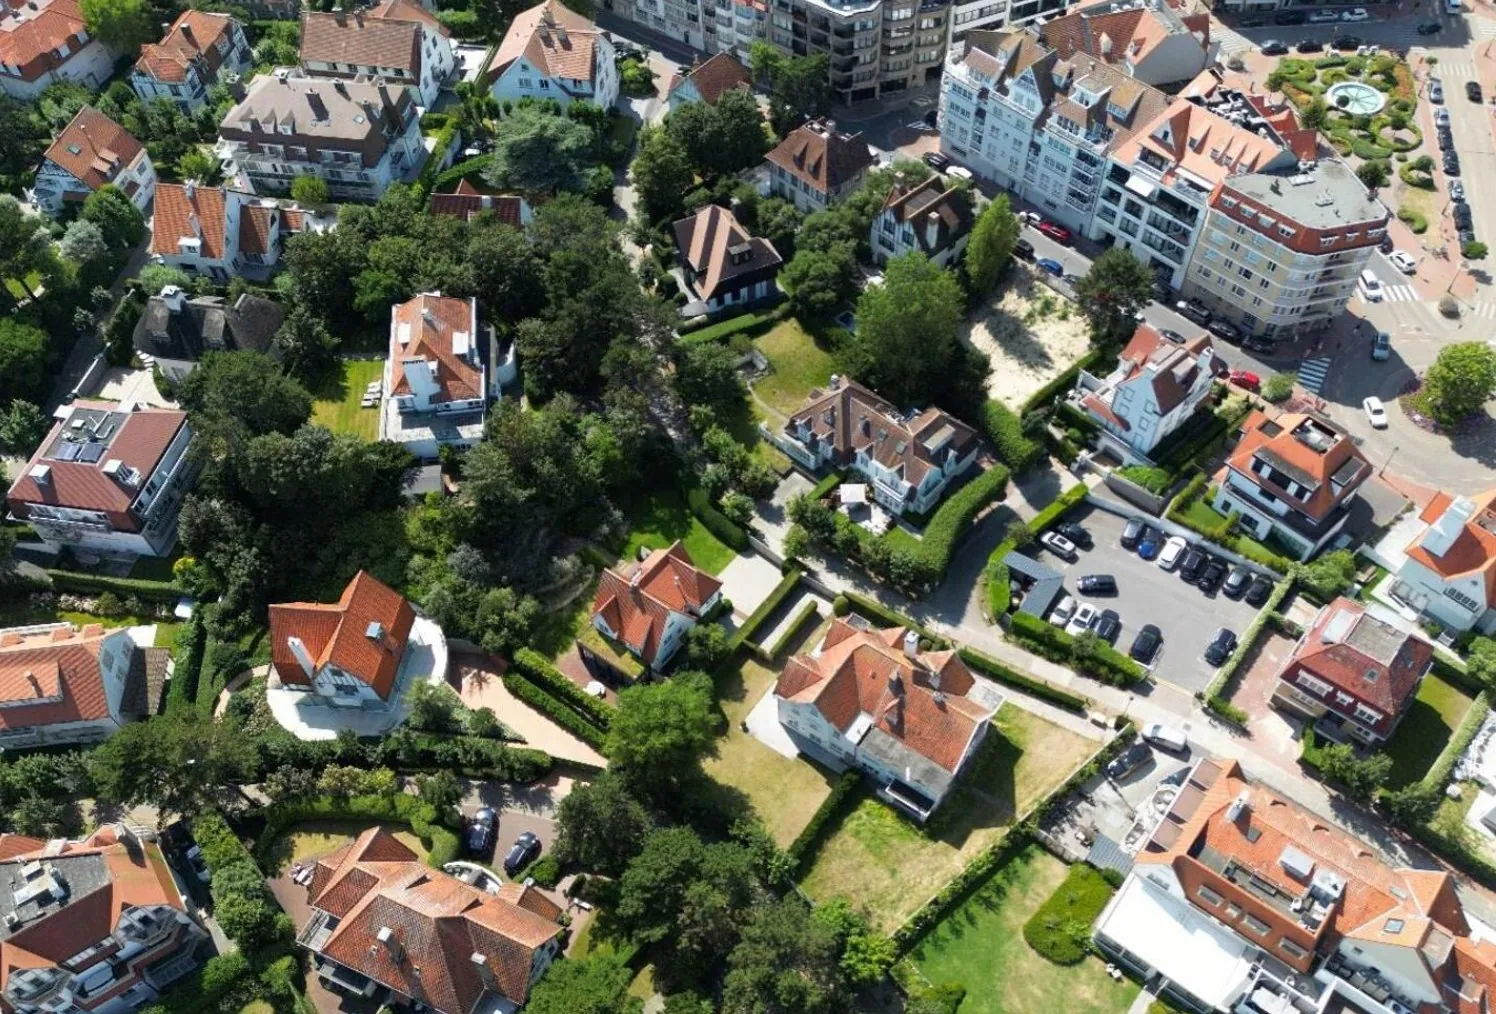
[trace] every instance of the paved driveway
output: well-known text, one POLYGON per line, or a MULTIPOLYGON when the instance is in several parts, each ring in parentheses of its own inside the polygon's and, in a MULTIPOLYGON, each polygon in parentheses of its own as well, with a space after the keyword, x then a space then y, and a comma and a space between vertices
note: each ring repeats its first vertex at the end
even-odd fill
POLYGON ((1254 753, 1264 756, 1283 767, 1291 769, 1297 766, 1301 751, 1302 722, 1272 707, 1269 702, 1283 664, 1292 652, 1294 641, 1280 634, 1269 633, 1259 643, 1252 658, 1243 663, 1248 667, 1230 701, 1249 715, 1248 727, 1254 753))
POLYGON ((736 556, 719 575, 724 596, 732 602, 734 628, 758 608, 781 581, 783 576, 774 564, 755 552, 736 556))
POLYGON ((483 655, 455 655, 448 676, 449 683, 469 708, 488 707, 499 720, 523 737, 527 745, 560 759, 576 761, 600 767, 606 766, 607 760, 593 748, 542 714, 515 698, 503 684, 504 667, 495 660, 483 655))
POLYGON ((1096 547, 1083 551, 1072 565, 1044 551, 1043 561, 1066 574, 1066 591, 1080 601, 1117 611, 1123 624, 1117 647, 1125 652, 1142 626, 1151 623, 1159 627, 1163 635, 1163 649, 1155 663, 1154 677, 1193 693, 1206 687, 1216 672, 1200 656, 1221 625, 1242 634, 1256 615, 1256 609, 1240 601, 1233 601, 1218 593, 1208 597, 1176 575, 1120 547, 1120 538, 1125 522, 1115 515, 1083 505, 1069 516, 1084 525, 1091 533, 1096 547), (1120 590, 1117 597, 1089 598, 1077 595, 1074 584, 1081 575, 1102 573, 1115 575, 1120 590))

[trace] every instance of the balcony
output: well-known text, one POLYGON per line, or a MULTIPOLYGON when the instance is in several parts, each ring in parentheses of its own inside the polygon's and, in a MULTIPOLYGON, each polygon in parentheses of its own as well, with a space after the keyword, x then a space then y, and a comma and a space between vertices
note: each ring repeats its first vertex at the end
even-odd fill
POLYGON ((911 42, 895 45, 883 45, 882 50, 885 57, 893 57, 910 53, 913 51, 913 43, 911 42))
POLYGON ((1148 226, 1171 239, 1183 241, 1188 241, 1192 231, 1170 218, 1155 211, 1149 211, 1147 221, 1148 226))

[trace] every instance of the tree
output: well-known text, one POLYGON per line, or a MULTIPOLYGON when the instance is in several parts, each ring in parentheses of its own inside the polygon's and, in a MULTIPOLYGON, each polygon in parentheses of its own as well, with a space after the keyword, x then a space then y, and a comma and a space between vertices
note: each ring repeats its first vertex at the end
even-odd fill
POLYGON ((577 865, 586 870, 617 878, 641 851, 652 827, 650 816, 641 803, 631 795, 619 777, 606 771, 590 783, 578 786, 562 800, 557 813, 558 831, 554 852, 562 862, 577 865))
POLYGON ((458 715, 462 703, 455 692, 445 685, 437 685, 421 680, 407 692, 405 700, 408 710, 408 723, 412 728, 439 733, 454 733, 460 730, 461 725, 458 715))
POLYGON ((630 175, 636 188, 640 220, 651 226, 678 217, 683 213, 685 195, 694 184, 695 174, 685 147, 666 129, 646 126, 640 133, 637 153, 630 168, 630 175))
POLYGON ((847 996, 840 969, 840 942, 834 927, 814 918, 806 905, 798 897, 790 896, 756 909, 742 931, 742 939, 728 957, 728 971, 723 985, 723 1014, 823 1014, 846 1009, 847 996))
POLYGON ((47 335, 40 329, 12 316, 0 318, 0 398, 10 400, 19 397, 33 397, 41 392, 46 367, 47 335))
POLYGON ((501 321, 518 321, 539 313, 544 305, 543 266, 525 235, 517 229, 500 223, 491 215, 481 216, 471 227, 467 249, 467 258, 472 268, 474 292, 486 312, 501 321))
POLYGON ((1453 425, 1481 410, 1496 389, 1496 351, 1484 342, 1472 341, 1445 346, 1425 374, 1422 395, 1434 419, 1445 426, 1453 425))
POLYGON ((1411 830, 1425 825, 1435 817, 1444 797, 1442 788, 1437 784, 1426 784, 1420 779, 1401 788, 1386 792, 1383 797, 1384 804, 1400 826, 1411 830))
POLYGON ((274 347, 279 354, 282 364, 291 372, 300 376, 311 376, 332 366, 338 344, 320 317, 303 305, 297 303, 292 305, 274 339, 274 347))
POLYGON ((227 786, 243 779, 253 767, 257 755, 254 741, 244 735, 234 722, 219 722, 191 711, 184 714, 158 717, 147 723, 129 723, 88 755, 89 775, 101 798, 126 806, 150 804, 167 813, 188 816, 198 813, 217 798, 227 786))
POLYGON ((717 411, 727 412, 744 400, 745 388, 737 372, 736 355, 724 344, 716 342, 700 342, 692 344, 683 343, 677 347, 675 381, 676 390, 687 404, 708 406, 717 411))
POLYGON ((929 404, 941 400, 936 396, 946 388, 958 351, 957 331, 962 314, 963 296, 954 277, 919 253, 914 252, 891 259, 886 266, 883 284, 866 289, 857 304, 857 330, 848 356, 853 374, 896 404, 929 404))
POLYGON ((697 770, 700 760, 712 749, 716 730, 717 715, 712 697, 710 677, 700 673, 682 673, 665 682, 631 687, 619 694, 619 708, 610 725, 606 752, 612 768, 619 770, 630 783, 648 793, 677 784, 681 778, 697 770))
POLYGON ((797 233, 805 218, 793 203, 782 198, 772 197, 758 202, 756 232, 775 246, 776 250, 787 263, 795 257, 797 233))
POLYGON ((755 165, 762 159, 769 145, 757 99, 751 91, 739 88, 725 93, 714 103, 696 102, 685 105, 670 114, 665 123, 665 130, 681 144, 697 171, 706 178, 737 172, 755 165))
POLYGON ((1262 396, 1268 401, 1274 403, 1282 402, 1290 397, 1297 382, 1297 373, 1275 373, 1264 382, 1262 389, 1262 396))
POLYGON ((60 252, 70 260, 81 266, 103 258, 109 253, 109 247, 99 226, 87 220, 75 220, 67 228, 59 244, 60 252))
POLYGON ((581 187, 584 173, 593 163, 593 133, 585 124, 552 114, 534 106, 525 106, 516 110, 501 123, 494 141, 493 164, 486 174, 488 181, 498 188, 511 188, 530 193, 547 194, 563 190, 576 190, 581 187))
POLYGON ((141 290, 148 296, 158 295, 165 287, 172 285, 185 290, 191 287, 191 280, 183 270, 163 264, 147 264, 139 273, 136 280, 141 290))
POLYGON ((177 161, 177 175, 184 180, 193 180, 207 184, 220 177, 221 168, 218 159, 200 148, 194 147, 185 152, 177 161))
POLYGON ((730 637, 724 627, 719 623, 708 623, 702 622, 693 627, 687 635, 687 662, 693 668, 708 672, 714 669, 728 658, 732 650, 730 637))
POLYGON ((1329 601, 1341 595, 1349 588, 1358 568, 1357 557, 1349 550, 1341 549, 1324 553, 1309 563, 1295 565, 1294 572, 1297 580, 1321 600, 1329 601))
MULTIPOLYGON (((1328 120, 1329 108, 1323 97, 1315 97, 1304 107, 1300 111, 1300 119, 1304 128, 1317 130, 1323 129, 1328 120)), ((1280 76, 1275 84, 1273 80, 1273 75, 1269 75, 1268 88, 1273 91, 1281 91, 1281 85, 1286 81, 1286 77, 1280 76)), ((1279 74, 1277 70, 1272 74, 1279 74)))
POLYGON ((142 44, 155 39, 157 34, 148 5, 142 0, 80 0, 79 7, 90 33, 106 45, 132 55, 138 52, 142 44))
POLYGON ((1496 640, 1483 636, 1476 636, 1470 643, 1466 662, 1468 673, 1488 687, 1496 687, 1496 640))
POLYGON ((433 806, 439 816, 450 813, 463 799, 463 789, 455 774, 448 770, 443 769, 428 775, 422 775, 417 778, 418 792, 421 800, 433 806))
POLYGON ((140 212, 123 192, 113 184, 107 184, 87 196, 80 214, 82 219, 96 224, 110 245, 117 248, 130 248, 140 243, 145 235, 145 222, 140 212))
POLYGON ((1461 250, 1461 256, 1468 261, 1475 261, 1484 259, 1487 256, 1488 250, 1487 244, 1473 240, 1462 245, 1461 250))
MULTIPOLYGON (((50 246, 45 227, 41 219, 26 212, 12 195, 0 195, 0 279, 15 280, 28 295, 32 294, 28 276, 41 271, 50 261, 50 246)), ((7 291, 0 286, 0 292, 7 291)))
POLYGON ((1011 208, 1008 196, 1002 193, 985 208, 973 227, 966 251, 964 265, 971 292, 977 296, 987 295, 1007 266, 1019 235, 1019 223, 1011 208))
POLYGON ((1385 782, 1392 769, 1392 758, 1384 753, 1374 754, 1363 760, 1357 760, 1354 748, 1347 744, 1332 743, 1319 750, 1319 761, 1321 772, 1327 779, 1340 783, 1352 798, 1369 802, 1385 782))
POLYGON ((1150 268, 1125 248, 1115 247, 1101 254, 1093 263, 1089 271, 1075 286, 1076 297, 1090 324, 1092 342, 1099 344, 1112 344, 1126 342, 1137 328, 1136 314, 1152 300, 1154 292, 1154 277, 1150 268))
POLYGON ((314 205, 326 204, 329 199, 329 190, 326 181, 320 177, 310 174, 302 174, 294 178, 291 184, 290 191, 291 197, 297 202, 314 205))
POLYGON ((810 56, 786 58, 781 57, 768 66, 771 79, 770 98, 770 122, 776 134, 782 136, 808 120, 828 113, 831 106, 830 69, 828 54, 819 54, 810 56))
POLYGON ((312 397, 300 383, 284 374, 271 357, 249 350, 205 353, 198 366, 178 385, 177 399, 192 417, 196 435, 211 456, 240 452, 251 438, 268 433, 291 433, 310 418, 312 397))
POLYGON ((791 303, 797 315, 808 318, 827 318, 857 290, 857 264, 854 243, 839 243, 826 250, 809 249, 802 246, 780 273, 779 281, 790 297, 791 303))
POLYGON ((1386 185, 1390 179, 1390 165, 1386 160, 1374 159, 1362 163, 1356 170, 1357 178, 1369 189, 1376 189, 1386 185))
POLYGON ((35 403, 18 398, 11 401, 0 413, 0 445, 15 456, 28 457, 41 442, 50 427, 50 420, 35 403))
POLYGON ((532 989, 525 1009, 530 1014, 643 1014, 643 1000, 628 995, 628 988, 634 974, 621 955, 610 952, 597 952, 580 959, 564 959, 556 962, 532 989))

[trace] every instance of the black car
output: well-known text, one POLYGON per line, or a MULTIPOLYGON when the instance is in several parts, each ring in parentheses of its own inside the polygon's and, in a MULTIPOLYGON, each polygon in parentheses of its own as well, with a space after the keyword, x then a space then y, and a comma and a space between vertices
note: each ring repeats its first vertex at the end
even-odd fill
POLYGON ((1214 593, 1220 586, 1226 575, 1226 565, 1219 560, 1213 557, 1208 560, 1201 573, 1197 583, 1200 590, 1207 594, 1214 593))
POLYGON ((1304 25, 1307 19, 1307 15, 1301 11, 1281 11, 1276 13, 1273 19, 1274 24, 1282 26, 1304 25))
POLYGON ((504 860, 504 871, 512 877, 540 854, 541 844, 537 836, 532 832, 523 833, 518 837, 504 860))
POLYGON ((1145 529, 1145 522, 1140 518, 1130 518, 1127 522, 1121 535, 1120 543, 1123 548, 1131 550, 1136 548, 1140 541, 1145 529))
POLYGON ((1213 320, 1206 326, 1209 332, 1232 344, 1240 345, 1242 339, 1241 331, 1232 324, 1223 320, 1213 320))
POLYGON ((1207 554, 1196 548, 1191 548, 1186 553, 1179 567, 1180 576, 1188 583, 1193 584, 1198 580, 1207 561, 1207 554))
POLYGON ((1478 103, 1483 101, 1483 95, 1481 87, 1479 83, 1475 81, 1467 81, 1465 87, 1467 98, 1472 102, 1478 103))
POLYGON ((1453 148, 1453 140, 1451 131, 1447 128, 1440 128, 1436 134, 1438 146, 1442 150, 1448 150, 1453 148))
POLYGON ((1236 599, 1241 597, 1249 587, 1252 575, 1245 567, 1237 566, 1232 569, 1223 586, 1223 593, 1229 598, 1236 599))
POLYGON ((1224 664, 1236 649, 1238 642, 1236 635, 1229 629, 1222 627, 1205 650, 1204 658, 1211 666, 1218 667, 1224 664))
POLYGON ((1081 594, 1097 596, 1117 594, 1117 584, 1114 576, 1109 574, 1083 575, 1079 580, 1077 586, 1081 594))
POLYGON ((1324 44, 1318 40, 1310 39, 1302 39, 1294 47, 1297 52, 1304 53, 1321 52, 1324 48, 1324 44))
POLYGON ((1141 628, 1132 643, 1129 653, 1133 659, 1145 665, 1151 663, 1156 656, 1161 645, 1162 639, 1161 631, 1156 625, 1148 624, 1141 628))
POLYGON ((1254 577, 1244 597, 1246 602, 1253 606, 1261 606, 1266 602, 1273 589, 1273 584, 1266 576, 1259 575, 1254 577))
POLYGON ((1106 764, 1105 774, 1109 779, 1116 780, 1124 778, 1140 768, 1152 758, 1152 749, 1144 742, 1137 740, 1106 764))
POLYGON ((943 171, 951 165, 951 160, 943 154, 935 151, 925 153, 922 157, 925 164, 938 171, 943 171))
POLYGON ((480 856, 489 854, 493 847, 497 826, 497 815, 493 809, 485 807, 477 811, 468 827, 466 842, 469 853, 480 856))
POLYGON ((1167 328, 1160 328, 1159 331, 1160 336, 1173 343, 1178 344, 1184 344, 1186 339, 1181 333, 1167 328))
POLYGON ((1363 44, 1363 40, 1356 36, 1350 35, 1343 35, 1334 40, 1333 45, 1336 50, 1343 51, 1353 51, 1359 48, 1363 44))
POLYGON ((1092 623, 1092 631, 1100 638, 1110 644, 1115 644, 1121 630, 1120 616, 1113 610, 1108 609, 1100 612, 1092 623))
POLYGON ((1455 202, 1452 207, 1452 216, 1458 228, 1467 228, 1471 226, 1473 220, 1471 211, 1468 204, 1461 202, 1455 202))
POLYGON ((1035 249, 1032 243, 1025 239, 1019 238, 1014 245, 1014 256, 1025 261, 1033 261, 1035 256, 1035 249))
POLYGON ((1461 175, 1461 167, 1457 158, 1446 157, 1442 166, 1443 172, 1447 175, 1456 177, 1461 175))
POLYGON ((1467 245, 1476 241, 1476 235, 1473 229, 1469 227, 1458 229, 1458 239, 1462 246, 1467 245))
POLYGON ((1424 36, 1436 34, 1443 30, 1443 22, 1434 21, 1420 23, 1417 27, 1417 33, 1424 36))
POLYGON ((1264 41, 1260 46, 1260 52, 1265 55, 1280 55, 1288 53, 1288 47, 1284 42, 1275 39, 1264 41))
POLYGON ((1078 523, 1072 522, 1064 522, 1055 526, 1054 530, 1077 546, 1089 549, 1093 544, 1093 540, 1088 530, 1078 523))
POLYGON ((1243 340, 1242 347, 1248 351, 1259 354, 1268 355, 1274 354, 1276 350, 1275 343, 1268 339, 1252 336, 1243 340))

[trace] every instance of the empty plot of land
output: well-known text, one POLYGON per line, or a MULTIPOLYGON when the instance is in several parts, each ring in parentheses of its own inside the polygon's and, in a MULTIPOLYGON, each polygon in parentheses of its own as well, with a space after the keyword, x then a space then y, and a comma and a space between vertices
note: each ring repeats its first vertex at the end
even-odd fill
POLYGON ((1074 305, 1036 280, 1027 268, 1016 264, 1007 284, 962 326, 961 338, 990 357, 991 365, 987 383, 989 395, 1015 408, 1086 353, 1090 343, 1085 319, 1074 305))

